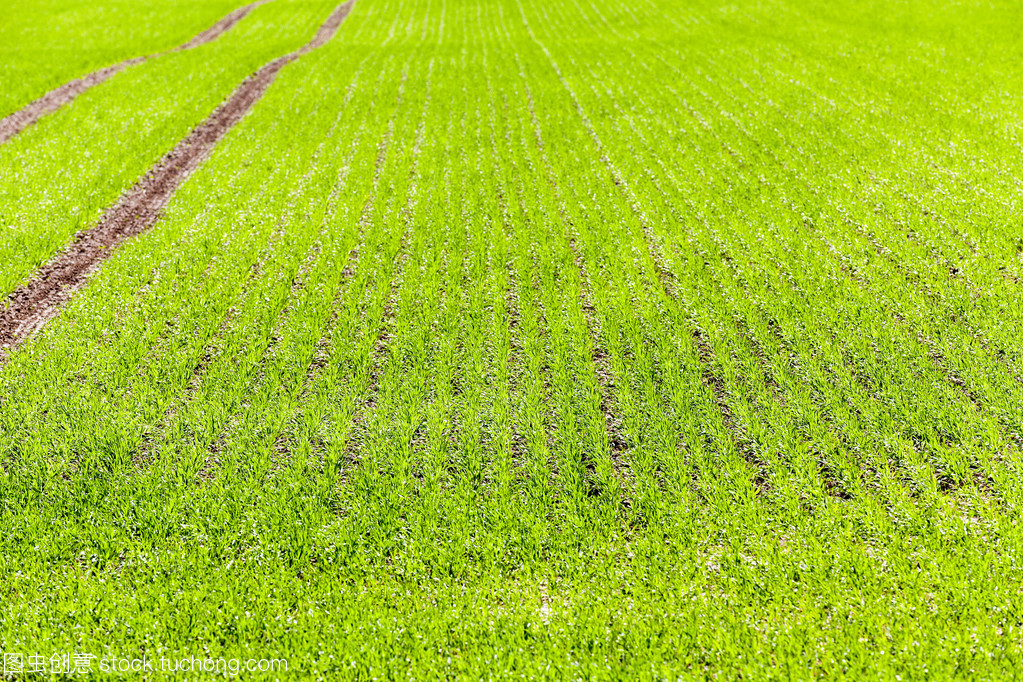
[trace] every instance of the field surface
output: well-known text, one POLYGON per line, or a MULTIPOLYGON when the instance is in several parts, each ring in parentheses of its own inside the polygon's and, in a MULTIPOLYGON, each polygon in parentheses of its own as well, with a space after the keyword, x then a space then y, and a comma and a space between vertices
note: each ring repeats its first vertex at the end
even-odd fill
MULTIPOLYGON (((0 12, 0 534, 0 653, 22 653, 26 679, 30 655, 90 654, 98 677, 100 656, 287 660, 277 679, 1010 679, 1023 669, 1023 147, 1023 13, 1015 2, 780 0, 601 3, 584 0, 316 0, 121 1, 26 0, 0 12)), ((224 673, 177 671, 184 679, 224 678, 224 673)))

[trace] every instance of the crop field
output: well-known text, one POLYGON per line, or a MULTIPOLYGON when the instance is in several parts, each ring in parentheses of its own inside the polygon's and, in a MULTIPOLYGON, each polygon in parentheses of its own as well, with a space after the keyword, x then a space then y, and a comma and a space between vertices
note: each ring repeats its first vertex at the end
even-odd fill
POLYGON ((97 0, 20 0, 0 10, 0 650, 12 679, 116 678, 443 679, 1011 679, 1023 670, 1023 12, 1011 1, 638 0, 615 5, 583 0, 97 0), (218 661, 139 672, 110 666, 119 659, 218 661), (267 659, 284 667, 231 670, 231 662, 267 659))

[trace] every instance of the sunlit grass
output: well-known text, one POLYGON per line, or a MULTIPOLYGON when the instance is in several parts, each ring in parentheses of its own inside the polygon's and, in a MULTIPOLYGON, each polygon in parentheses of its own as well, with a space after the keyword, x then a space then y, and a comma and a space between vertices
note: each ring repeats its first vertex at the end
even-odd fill
MULTIPOLYGON (((856 5, 669 3, 359 1, 332 44, 295 62, 178 192, 153 230, 123 245, 54 321, 9 357, 0 372, 0 639, 5 650, 287 658, 294 679, 478 677, 633 679, 884 678, 1010 678, 1021 664, 1019 608, 1021 389, 1017 143, 1019 84, 1009 6, 959 6, 942 15, 922 1, 888 12, 856 5)), ((203 79, 228 84, 265 55, 242 42, 204 59, 138 69, 138 90, 187 73, 191 105, 159 111, 126 80, 0 153, 36 169, 22 209, 0 197, 0 217, 47 211, 45 172, 81 159, 60 143, 93 105, 120 121, 158 115, 170 142, 222 96, 201 90, 203 79), (44 163, 31 149, 54 149, 44 163)), ((101 194, 85 176, 68 202, 84 226, 147 166, 163 142, 96 148, 97 177, 124 176, 101 194)), ((13 235, 0 240, 0 273, 12 287, 76 229, 58 219, 24 251, 13 235)))

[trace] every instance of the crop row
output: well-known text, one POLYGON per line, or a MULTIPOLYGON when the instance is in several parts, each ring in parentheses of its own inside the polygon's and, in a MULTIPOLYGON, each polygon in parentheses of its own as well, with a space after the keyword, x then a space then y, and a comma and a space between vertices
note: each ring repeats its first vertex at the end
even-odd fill
MULTIPOLYGON (((13 595, 3 610, 2 640, 19 646, 78 637, 158 652, 203 641, 218 655, 249 655, 269 643, 293 654, 292 666, 326 675, 421 676, 502 669, 543 677, 550 667, 593 676, 762 675, 788 665, 823 675, 1008 670, 1018 663, 1017 567, 1021 407, 1018 287, 1011 144, 995 144, 969 116, 972 90, 945 77, 935 52, 912 53, 912 32, 864 67, 872 23, 895 21, 847 6, 864 25, 842 23, 828 8, 765 1, 741 11, 711 3, 469 2, 361 0, 334 42, 288 66, 262 100, 179 190, 155 228, 121 246, 53 322, 9 356, 0 370, 0 574, 13 595), (910 86, 923 74, 949 89, 933 114, 920 108, 935 93, 910 86), (75 636, 60 627, 68 621, 87 624, 75 636)), ((0 215, 44 214, 58 182, 42 180, 69 151, 44 161, 40 151, 83 128, 90 105, 128 122, 158 99, 114 97, 189 72, 193 112, 160 110, 169 127, 140 148, 91 150, 107 195, 80 181, 81 212, 0 259, 8 291, 102 210, 248 70, 311 30, 311 18, 280 0, 257 10, 298 17, 281 42, 240 49, 272 27, 246 23, 214 45, 147 64, 132 82, 115 80, 0 150, 33 179, 20 197, 0 198, 0 215)), ((957 38, 956 66, 981 71, 984 56, 957 38)), ((1011 125, 1009 108, 987 107, 985 124, 1011 125)))

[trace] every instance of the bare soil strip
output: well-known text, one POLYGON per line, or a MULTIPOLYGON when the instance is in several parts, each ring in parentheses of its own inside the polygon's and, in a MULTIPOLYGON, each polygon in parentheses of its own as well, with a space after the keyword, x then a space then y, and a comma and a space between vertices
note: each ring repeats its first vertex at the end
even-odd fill
POLYGON ((188 42, 170 51, 177 52, 192 49, 213 41, 231 29, 257 7, 270 0, 257 0, 257 1, 237 9, 228 14, 208 29, 196 35, 188 42))
POLYGON ((165 52, 132 58, 111 66, 103 68, 58 87, 17 111, 0 120, 0 144, 4 143, 45 116, 59 109, 72 101, 83 93, 129 67, 165 54, 192 49, 215 40, 232 28, 254 9, 269 0, 258 0, 228 14, 211 27, 193 37, 189 42, 165 52))
POLYGON ((125 240, 150 228, 159 218, 163 209, 178 187, 202 162, 221 138, 242 119, 262 96, 284 66, 329 41, 351 10, 355 0, 350 0, 334 11, 310 42, 299 50, 273 60, 245 80, 228 99, 170 152, 107 212, 97 225, 80 235, 69 248, 40 269, 33 278, 10 295, 0 313, 0 350, 13 347, 56 315, 60 306, 85 284, 90 273, 125 240))

